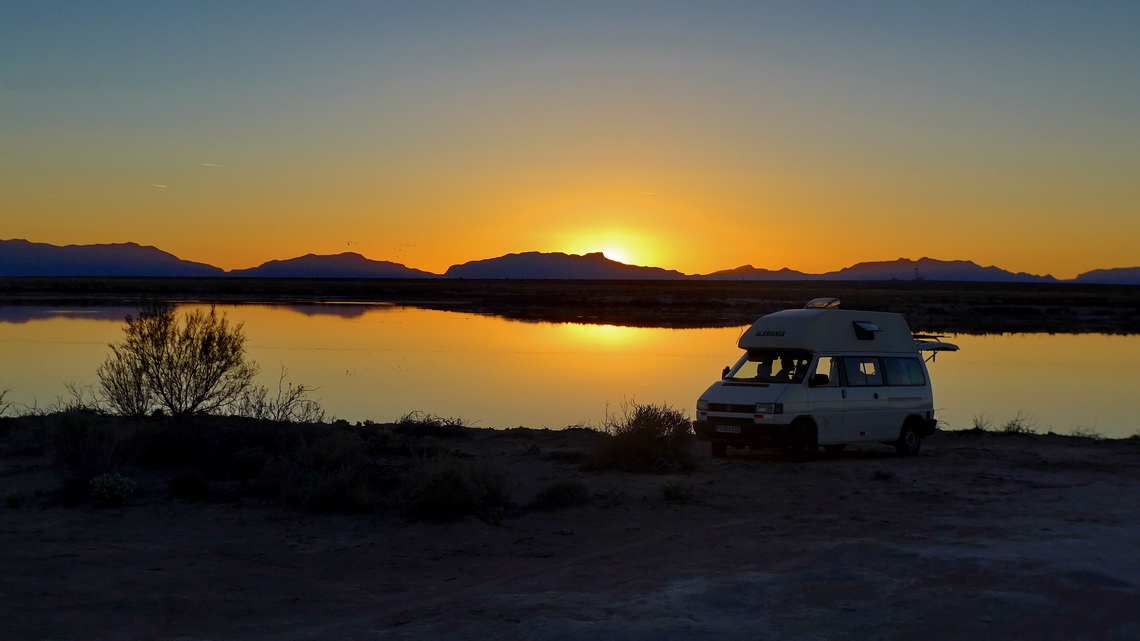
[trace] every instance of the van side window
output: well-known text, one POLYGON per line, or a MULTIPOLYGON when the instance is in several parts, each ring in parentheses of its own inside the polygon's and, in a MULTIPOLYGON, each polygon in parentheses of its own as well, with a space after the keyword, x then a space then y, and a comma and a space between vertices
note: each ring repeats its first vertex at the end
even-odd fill
POLYGON ((916 358, 900 357, 887 357, 883 359, 885 369, 887 384, 894 386, 918 386, 925 385, 925 379, 920 361, 916 358))
POLYGON ((838 359, 830 356, 820 356, 818 359, 809 379, 811 387, 833 387, 839 385, 838 359))
POLYGON ((848 386, 880 386, 884 384, 882 370, 877 357, 843 357, 844 371, 848 386))

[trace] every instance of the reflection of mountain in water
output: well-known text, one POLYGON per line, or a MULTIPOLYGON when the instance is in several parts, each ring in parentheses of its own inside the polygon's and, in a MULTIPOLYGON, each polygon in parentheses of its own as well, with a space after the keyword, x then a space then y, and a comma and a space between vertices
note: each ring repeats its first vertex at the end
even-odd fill
POLYGON ((402 306, 386 303, 347 303, 332 302, 328 303, 294 304, 273 306, 311 317, 324 316, 334 316, 348 319, 361 317, 367 314, 389 312, 399 310, 402 306))
POLYGON ((0 307, 0 323, 20 324, 35 321, 40 321, 61 318, 81 318, 85 320, 112 321, 121 323, 129 315, 137 314, 138 310, 134 307, 123 307, 119 306, 107 307, 81 307, 63 308, 52 306, 29 306, 21 305, 11 306, 5 305, 0 307))

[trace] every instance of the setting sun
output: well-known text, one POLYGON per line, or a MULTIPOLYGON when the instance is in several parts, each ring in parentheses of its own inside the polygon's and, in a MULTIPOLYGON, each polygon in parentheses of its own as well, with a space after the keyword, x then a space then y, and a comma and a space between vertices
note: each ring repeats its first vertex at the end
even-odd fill
POLYGON ((618 262, 628 264, 634 264, 634 260, 633 256, 628 250, 623 247, 617 246, 608 246, 601 250, 601 251, 606 258, 618 262))
POLYGON ((662 248, 667 245, 655 233, 641 228, 631 227, 627 228, 591 229, 567 233, 558 250, 573 254, 601 253, 610 260, 630 265, 649 266, 663 266, 662 248))

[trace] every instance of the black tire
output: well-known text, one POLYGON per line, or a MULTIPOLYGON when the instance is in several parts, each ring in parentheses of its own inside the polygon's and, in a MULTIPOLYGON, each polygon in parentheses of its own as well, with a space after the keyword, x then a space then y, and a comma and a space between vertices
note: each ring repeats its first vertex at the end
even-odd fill
POLYGON ((911 421, 907 421, 903 426, 899 438, 894 444, 897 454, 905 456, 913 456, 918 454, 921 448, 922 437, 916 424, 911 421))
POLYGON ((845 449, 846 445, 844 444, 831 444, 823 446, 826 451, 833 454, 837 454, 841 452, 845 449))
POLYGON ((725 443, 711 442, 711 452, 712 456, 718 458, 727 456, 727 446, 725 443))

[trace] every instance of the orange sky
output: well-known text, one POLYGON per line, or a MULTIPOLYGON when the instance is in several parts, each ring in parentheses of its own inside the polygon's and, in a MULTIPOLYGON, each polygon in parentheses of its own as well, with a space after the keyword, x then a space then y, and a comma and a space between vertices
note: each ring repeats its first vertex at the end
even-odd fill
POLYGON ((19 2, 0 26, 0 236, 64 245, 134 241, 227 269, 252 267, 269 260, 350 251, 439 273, 454 264, 521 251, 605 252, 613 259, 701 274, 746 264, 824 273, 866 260, 932 257, 1068 278, 1094 268, 1140 266, 1140 179, 1139 5, 1052 7, 1029 16, 985 4, 935 8, 904 3, 698 8, 684 3, 564 5, 442 3, 434 6, 293 5, 272 12, 249 6, 174 7, 110 1, 98 6, 64 9, 19 2))

